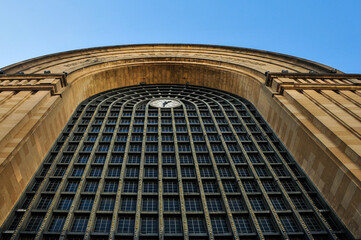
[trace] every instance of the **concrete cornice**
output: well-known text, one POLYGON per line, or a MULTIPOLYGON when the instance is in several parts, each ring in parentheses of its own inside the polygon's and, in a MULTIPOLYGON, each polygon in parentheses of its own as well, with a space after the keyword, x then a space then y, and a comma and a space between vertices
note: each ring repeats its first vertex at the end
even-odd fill
POLYGON ((70 73, 96 64, 100 64, 114 61, 135 59, 142 58, 184 58, 226 62, 229 63, 250 68, 261 73, 268 71, 274 72, 284 70, 296 73, 306 73, 312 70, 319 73, 328 73, 332 68, 319 63, 288 55, 265 51, 245 48, 211 45, 189 44, 141 44, 137 45, 125 45, 91 48, 62 52, 43 56, 16 63, 3 68, 6 73, 13 74, 18 72, 31 73, 41 73, 49 70, 54 73, 60 73, 64 71, 70 73))

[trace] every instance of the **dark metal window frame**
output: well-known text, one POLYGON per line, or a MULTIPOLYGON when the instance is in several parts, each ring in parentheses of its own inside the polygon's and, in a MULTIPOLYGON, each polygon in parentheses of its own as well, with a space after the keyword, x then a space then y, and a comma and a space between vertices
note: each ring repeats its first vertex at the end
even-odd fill
POLYGON ((278 239, 294 236, 300 238, 324 237, 330 239, 354 239, 327 204, 315 187, 251 103, 242 98, 219 90, 189 85, 165 85, 141 85, 116 89, 95 95, 81 103, 78 107, 2 227, 0 237, 7 239, 16 239, 23 236, 41 238, 50 232, 56 237, 78 236, 88 240, 95 234, 105 237, 133 236, 137 238, 144 236, 206 237, 210 239, 219 239, 248 237, 252 239, 267 237, 278 239), (150 107, 149 102, 155 97, 177 98, 182 105, 174 109, 161 109, 150 107), (154 200, 151 213, 142 212, 142 204, 150 199, 154 200), (84 199, 92 200, 79 209, 84 199))

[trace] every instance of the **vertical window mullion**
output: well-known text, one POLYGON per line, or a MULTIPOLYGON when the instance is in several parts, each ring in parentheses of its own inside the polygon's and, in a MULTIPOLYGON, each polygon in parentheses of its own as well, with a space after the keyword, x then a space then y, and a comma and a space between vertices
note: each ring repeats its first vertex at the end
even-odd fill
MULTIPOLYGON (((59 198, 60 196, 60 192, 63 191, 64 186, 63 186, 67 181, 68 183, 68 178, 70 175, 72 168, 73 165, 79 154, 80 149, 83 147, 84 141, 88 135, 92 126, 92 123, 95 121, 96 115, 99 111, 101 104, 99 104, 93 114, 89 124, 86 129, 84 137, 81 139, 78 145, 76 150, 74 152, 72 159, 69 163, 68 167, 64 176, 57 191, 54 196, 55 198, 59 198)), ((52 214, 51 211, 55 205, 55 201, 49 209, 44 219, 47 219, 47 221, 43 223, 39 230, 37 234, 37 237, 41 235, 42 231, 47 224, 48 221, 50 221, 50 215, 52 214)), ((79 194, 75 194, 75 198, 73 200, 73 206, 75 202, 74 200, 78 197, 79 197, 79 194)), ((80 191, 79 182, 77 185, 77 192, 80 191)), ((92 152, 96 151, 93 145, 92 152)), ((105 102, 105 100, 102 101, 105 102)), ((99 137, 98 140, 99 142, 99 137)), ((70 216, 69 214, 68 217, 70 216)))
MULTIPOLYGON (((214 173, 215 171, 215 176, 217 180, 219 188, 220 188, 221 194, 227 215, 228 215, 228 220, 230 221, 230 225, 232 229, 233 235, 237 237, 234 238, 238 239, 237 228, 236 230, 234 222, 228 203, 227 198, 220 176, 214 156, 212 149, 212 146, 208 138, 208 134, 205 134, 205 140, 211 160, 213 168, 214 173)), ((206 133, 205 126, 203 120, 204 119, 200 117, 201 115, 198 106, 195 106, 196 110, 198 114, 202 130, 206 133)), ((209 105, 205 102, 204 102, 207 106, 211 116, 212 116, 214 120, 214 116, 212 110, 209 105)), ((215 131, 219 134, 221 134, 217 125, 216 126, 215 131)), ((222 150, 224 150, 228 153, 228 150, 224 145, 222 150)), ((213 199, 213 203, 217 203, 217 201, 213 199)), ((211 219, 211 224, 215 221, 211 219)), ((223 212, 223 209, 218 209, 218 205, 217 210, 222 210, 223 212)), ((212 229, 214 225, 215 224, 212 224, 212 229)), ((228 155, 230 155, 229 152, 228 155)), ((220 201, 219 204, 221 204, 220 201)))
MULTIPOLYGON (((188 229, 186 211, 184 193, 182 176, 181 169, 181 163, 179 154, 178 141, 178 137, 176 129, 176 123, 174 110, 172 107, 171 111, 172 121, 172 128, 174 133, 173 137, 175 154, 176 162, 175 160, 176 165, 177 175, 179 187, 179 194, 180 206, 182 221, 184 234, 184 238, 188 240, 188 236, 189 232, 188 229)), ((183 108, 184 106, 185 105, 180 106, 183 108)), ((189 141, 189 136, 188 139, 189 141)))
MULTIPOLYGON (((131 141, 132 135, 132 131, 134 124, 135 114, 137 105, 133 106, 130 124, 129 125, 129 130, 127 138, 127 140, 125 148, 125 152, 120 175, 118 185, 117 193, 115 201, 115 206, 113 211, 111 232, 111 236, 114 237, 114 230, 116 222, 120 223, 120 219, 118 220, 119 216, 118 215, 119 208, 121 203, 120 204, 121 198, 121 191, 124 191, 122 187, 125 187, 124 182, 124 177, 126 172, 126 168, 129 157, 129 152, 131 141)), ((135 230, 135 222, 133 222, 133 218, 129 218, 128 221, 129 222, 129 226, 128 231, 135 230)), ((135 205, 137 204, 137 200, 135 199, 131 198, 129 199, 132 205, 134 201, 135 200, 135 205)), ((122 118, 118 118, 117 125, 118 126, 119 124, 119 120, 122 118)), ((116 129, 114 135, 118 132, 116 127, 116 129)), ((124 104, 122 107, 122 111, 124 109, 123 108, 124 104)), ((114 137, 113 135, 113 140, 115 137, 115 136, 114 137)))
MULTIPOLYGON (((111 103, 111 104, 108 108, 101 125, 100 132, 96 141, 95 142, 93 149, 90 155, 90 158, 87 165, 88 168, 85 174, 84 173, 83 183, 85 183, 85 179, 87 176, 87 172, 91 171, 90 170, 91 162, 94 157, 95 153, 96 150, 99 144, 99 142, 101 138, 100 134, 102 133, 106 125, 108 118, 110 115, 112 108, 113 105, 117 103, 117 101, 115 101, 111 103)), ((97 203, 99 200, 100 194, 99 194, 102 189, 102 180, 97 182, 96 187, 96 191, 94 187, 94 191, 98 193, 95 195, 95 199, 92 200, 92 210, 89 217, 89 221, 87 223, 86 229, 92 229, 95 217, 95 213, 97 208, 98 208, 97 203)), ((108 164, 110 157, 110 152, 108 147, 108 151, 104 161, 103 168, 100 175, 101 176, 97 175, 99 177, 103 177, 100 179, 104 179, 105 174, 107 171, 108 164)), ((114 131, 113 134, 113 142, 114 140, 116 135, 116 131, 114 131)), ((120 113, 117 120, 119 123, 119 121, 121 114, 120 113)), ((120 112, 124 108, 125 104, 121 108, 120 112)), ((90 235, 86 234, 85 238, 90 237, 88 236, 90 235)), ((121 98, 117 100, 121 102, 121 98)), ((83 189, 80 186, 79 190, 83 189)), ((76 195, 80 195, 79 193, 76 195)), ((99 106, 101 105, 100 103, 99 106)))
MULTIPOLYGON (((248 113, 251 118, 256 124, 260 130, 263 136, 267 139, 268 143, 272 146, 278 156, 284 164, 282 165, 287 168, 288 168, 288 172, 292 173, 285 161, 283 159, 276 147, 274 146, 272 142, 259 124, 257 120, 254 116, 249 110, 242 102, 241 104, 245 106, 244 107, 248 113)), ((269 162, 266 160, 264 161, 274 178, 279 188, 281 189, 282 193, 288 201, 289 203, 293 203, 292 202, 290 197, 280 182, 278 177, 276 173, 274 172, 272 167, 269 162)), ((232 106, 238 117, 241 121, 241 122, 245 127, 247 132, 249 132, 252 139, 260 153, 263 158, 266 159, 266 156, 257 144, 257 142, 255 138, 248 128, 242 117, 240 115, 236 110, 234 106, 232 106)), ((291 207, 293 212, 297 218, 301 223, 304 229, 305 234, 309 236, 308 237, 312 238, 312 236, 309 230, 305 224, 304 223, 302 218, 296 209, 293 204, 289 204, 291 207)), ((280 224, 280 220, 277 214, 277 221, 278 225, 282 230, 286 232, 286 229, 280 224)), ((316 211, 319 218, 324 218, 316 211)), ((273 205, 269 204, 271 208, 275 211, 273 205)), ((331 235, 335 235, 334 234, 330 232, 329 228, 328 227, 328 231, 331 235)), ((297 179, 294 175, 292 176, 293 180, 297 179)), ((323 219, 325 224, 327 225, 327 222, 323 219)), ((267 199, 270 204, 270 199, 267 199)), ((304 192, 305 196, 306 195, 308 194, 304 192)), ((297 180, 297 184, 299 184, 297 180)), ((237 138, 238 140, 238 135, 237 138)))
MULTIPOLYGON (((239 172, 235 171, 236 168, 232 160, 230 163, 233 169, 234 173, 233 173, 236 177, 237 181, 243 197, 245 199, 246 205, 251 216, 251 218, 253 222, 256 226, 257 233, 262 239, 263 235, 262 233, 259 229, 258 222, 255 214, 254 211, 252 211, 251 205, 248 199, 248 197, 242 183, 242 180, 239 178, 238 173, 239 172)), ((216 127, 222 142, 223 144, 224 142, 223 135, 219 133, 221 132, 221 131, 218 125, 216 127)), ((212 110, 212 114, 211 115, 214 122, 217 122, 212 110)), ((231 159, 232 158, 228 150, 226 153, 229 159, 231 159)), ((232 126, 232 123, 231 125, 228 118, 225 113, 224 116, 228 121, 228 124, 232 126)), ((218 106, 222 108, 222 107, 219 103, 215 102, 218 106)), ((210 104, 205 103, 208 108, 211 109, 209 105, 210 104)), ((242 153, 245 154, 244 148, 243 150, 242 148, 242 153)), ((226 147, 225 145, 225 149, 229 149, 226 147)), ((233 130, 233 134, 235 134, 233 130)), ((238 139, 237 136, 236 139, 238 139)), ((250 164, 249 161, 248 164, 250 164)))
MULTIPOLYGON (((27 207, 29 209, 31 209, 35 207, 35 205, 39 200, 41 192, 48 183, 49 176, 52 175, 57 165, 58 160, 59 160, 63 153, 63 148, 64 150, 67 146, 71 138, 69 137, 72 136, 75 132, 75 131, 81 122, 80 119, 84 116, 86 112, 86 108, 82 108, 81 113, 78 117, 78 113, 72 115, 71 119, 77 117, 77 119, 66 138, 64 143, 63 143, 56 156, 54 157, 50 167, 44 177, 42 182, 36 192, 35 195, 29 203, 27 207)), ((26 213, 22 215, 22 220, 17 221, 19 223, 16 228, 13 234, 13 237, 18 237, 19 233, 20 230, 24 228, 24 224, 28 221, 29 221, 31 211, 27 211, 26 213)), ((96 101, 96 99, 92 99, 94 100, 87 102, 87 106, 91 105, 92 102, 96 101)), ((47 155, 46 159, 47 158, 52 157, 51 152, 47 155)), ((59 140, 60 136, 59 136, 55 144, 57 144, 59 140)), ((48 213, 51 211, 49 207, 48 213)), ((64 133, 64 130, 62 134, 61 137, 64 133)), ((65 128, 68 129, 69 127, 65 128)))
MULTIPOLYGON (((192 155, 194 160, 194 165, 196 170, 196 174, 199 185, 201 198, 204 212, 204 216, 206 221, 207 232, 208 232, 210 238, 214 238, 213 233, 211 226, 211 221, 207 206, 205 193, 204 190, 202 181, 202 177, 201 177, 198 163, 197 156, 194 143, 192 134, 191 125, 190 126, 188 115, 184 107, 183 106, 183 111, 185 116, 187 127, 189 135, 190 142, 192 155)), ((192 222, 188 221, 188 229, 191 225, 192 227, 192 222)))
POLYGON ((141 206, 142 202, 143 184, 144 169, 145 159, 145 150, 146 146, 147 130, 146 132, 148 120, 149 102, 148 102, 145 109, 144 124, 143 129, 142 147, 141 151, 140 168, 139 166, 140 173, 138 181, 137 201, 136 214, 135 219, 134 238, 138 238, 141 230, 139 224, 141 220, 143 224, 143 219, 141 219, 141 206))
POLYGON ((158 207, 159 212, 158 213, 158 218, 159 238, 162 239, 164 234, 164 220, 163 216, 164 212, 163 191, 163 169, 162 162, 163 164, 162 153, 163 148, 162 135, 162 130, 161 126, 162 118, 162 113, 160 108, 158 108, 158 124, 157 128, 158 138, 158 178, 158 207))

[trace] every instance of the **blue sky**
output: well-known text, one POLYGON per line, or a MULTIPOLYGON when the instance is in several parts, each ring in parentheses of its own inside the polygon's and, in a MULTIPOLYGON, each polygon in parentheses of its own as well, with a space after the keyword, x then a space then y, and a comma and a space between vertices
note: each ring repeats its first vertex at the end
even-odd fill
POLYGON ((176 1, 154 0, 142 1, 132 0, 128 1, 62 0, 33 0, 3 0, 1 4, 0 27, 0 67, 30 58, 57 52, 92 47, 112 45, 150 43, 189 43, 227 45, 267 50, 296 56, 323 63, 349 73, 361 73, 361 0, 315 0, 311 1, 305 0, 262 0, 212 1, 189 0, 176 1))

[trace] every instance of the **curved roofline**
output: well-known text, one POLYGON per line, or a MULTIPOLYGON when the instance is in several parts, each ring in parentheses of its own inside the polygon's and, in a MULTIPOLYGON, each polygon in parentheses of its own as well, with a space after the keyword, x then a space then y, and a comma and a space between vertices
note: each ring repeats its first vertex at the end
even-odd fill
POLYGON ((263 50, 248 48, 232 46, 217 45, 207 44, 192 44, 170 43, 163 43, 159 44, 155 43, 147 43, 143 44, 136 44, 116 45, 96 47, 78 49, 60 52, 43 55, 38 57, 32 58, 15 63, 9 65, 2 68, 5 71, 7 71, 25 64, 37 61, 38 60, 44 60, 47 58, 52 58, 58 56, 64 56, 84 52, 98 52, 110 50, 115 49, 133 47, 160 47, 164 46, 167 47, 171 46, 178 47, 190 47, 213 48, 227 50, 238 52, 246 52, 262 54, 274 56, 280 58, 297 63, 306 64, 310 66, 326 72, 334 68, 311 60, 310 60, 281 53, 263 50))

